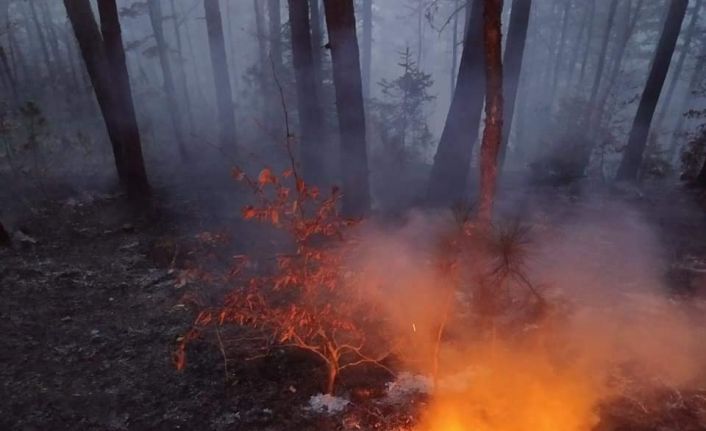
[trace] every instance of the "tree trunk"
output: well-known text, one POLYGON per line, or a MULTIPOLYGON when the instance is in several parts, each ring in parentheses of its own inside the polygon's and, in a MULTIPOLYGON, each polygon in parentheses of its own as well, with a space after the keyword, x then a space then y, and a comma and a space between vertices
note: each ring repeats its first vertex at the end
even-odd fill
POLYGON ((308 2, 299 0, 288 0, 289 6, 289 21, 290 25, 294 67, 296 78, 299 120, 301 131, 300 155, 304 177, 308 183, 323 185, 324 162, 323 155, 321 125, 323 118, 315 77, 310 27, 308 2))
POLYGON ((693 93, 698 89, 703 78, 704 69, 706 69, 706 43, 703 43, 697 59, 698 59, 691 77, 687 91, 687 93, 682 100, 680 106, 677 111, 679 117, 672 136, 669 151, 669 161, 676 161, 680 147, 679 143, 681 139, 685 121, 685 117, 689 104, 692 100, 693 93))
POLYGON ((343 212, 350 216, 361 216, 370 209, 370 198, 366 141, 366 131, 360 62, 353 0, 324 0, 325 13, 333 66, 333 74, 340 135, 341 171, 343 187, 343 212))
POLYGON ((655 56, 645 88, 643 92, 627 145, 617 175, 617 180, 627 180, 632 181, 637 180, 651 123, 660 94, 670 65, 674 50, 686 12, 688 0, 671 0, 669 4, 669 10, 657 48, 655 56))
POLYGON ((271 59, 275 67, 275 73, 281 73, 283 68, 282 49, 281 25, 280 0, 268 0, 269 39, 270 41, 270 53, 271 59))
POLYGON ((10 94, 11 94, 12 102, 16 107, 20 104, 19 100, 19 96, 17 90, 17 82, 11 68, 6 54, 4 48, 0 45, 0 66, 4 79, 7 83, 10 94))
POLYGON ((655 123, 654 133, 658 133, 668 113, 675 90, 680 80, 685 61, 688 56, 690 49, 692 40, 694 36, 697 22, 701 12, 703 0, 696 0, 692 14, 688 25, 685 31, 685 34, 682 51, 679 56, 662 104, 661 110, 655 123))
MULTIPOLYGON (((44 2, 39 5, 42 12, 42 17, 48 36, 48 40, 56 70, 64 85, 69 85, 70 81, 68 71, 64 63, 55 26, 52 20, 51 13, 47 4, 44 2)), ((71 83, 74 87, 74 92, 79 82, 71 80, 71 83)))
POLYGON ((559 47, 554 64, 554 68, 552 74, 552 85, 550 95, 550 99, 553 106, 558 85, 561 68, 563 62, 567 39, 568 39, 567 34, 570 20, 572 1, 570 0, 565 0, 565 6, 562 15, 562 25, 559 43, 559 47))
POLYGON ((11 244, 11 240, 9 234, 4 227, 1 221, 0 223, 0 247, 4 246, 8 246, 11 244))
POLYGON ((455 90, 457 66, 458 64, 458 19, 460 12, 460 0, 455 0, 454 8, 455 8, 453 24, 452 31, 452 58, 450 72, 450 98, 453 98, 454 90, 455 90))
POLYGON ((503 114, 504 114, 501 152, 498 165, 501 170, 506 157, 508 144, 515 110, 515 106, 523 62, 530 16, 532 0, 513 0, 507 39, 503 62, 505 71, 503 87, 505 97, 503 114))
POLYGON ((98 3, 101 27, 107 60, 110 70, 111 82, 119 108, 119 114, 116 119, 122 138, 121 144, 123 163, 126 177, 125 184, 128 191, 132 196, 145 196, 150 192, 144 165, 139 129, 135 113, 131 89, 122 38, 118 12, 115 0, 102 0, 98 3))
POLYGON ((590 10, 589 15, 587 35, 580 71, 578 83, 579 85, 583 83, 584 77, 590 55, 591 49, 591 45, 593 38, 595 28, 594 24, 596 12, 596 0, 590 0, 590 10))
POLYGON ((501 19, 503 7, 503 0, 484 0, 485 4, 483 34, 484 32, 486 91, 486 122, 482 141, 480 168, 481 172, 479 206, 478 212, 480 222, 490 223, 497 186, 497 159, 501 146, 503 122, 503 76, 502 53, 502 28, 501 19))
POLYGON ((702 187, 706 187, 706 161, 704 161, 704 164, 696 180, 697 184, 702 187))
POLYGON ((186 72, 184 64, 184 55, 182 39, 179 20, 175 2, 175 0, 170 0, 170 5, 174 27, 176 44, 178 59, 178 69, 180 86, 186 108, 187 117, 189 122, 190 129, 193 133, 196 128, 191 103, 191 99, 188 88, 188 84, 186 72))
POLYGON ((35 27, 36 36, 38 40, 42 55, 48 75, 51 79, 54 70, 45 36, 40 22, 38 16, 35 3, 35 0, 28 1, 32 21, 35 27))
POLYGON ((210 51, 215 87, 219 117, 220 143, 222 149, 231 153, 236 151, 236 128, 232 98, 232 94, 223 31, 219 0, 204 0, 204 4, 210 51))
POLYGON ((135 191, 134 186, 142 181, 141 177, 133 178, 129 175, 135 175, 135 171, 125 166, 123 144, 124 137, 121 128, 123 124, 121 118, 125 118, 126 114, 121 111, 114 79, 111 75, 111 67, 106 54, 106 48, 94 17, 89 0, 64 0, 64 4, 77 41, 106 126, 107 132, 111 142, 117 171, 122 184, 130 191, 135 191))
POLYGON ((434 160, 428 187, 428 201, 436 205, 449 205, 465 200, 466 189, 473 148, 478 136, 483 105, 485 81, 483 63, 483 20, 484 0, 478 0, 473 3, 461 58, 456 87, 449 111, 434 160))
POLYGON ((607 50, 615 19, 618 4, 618 0, 612 0, 610 6, 608 18, 602 40, 593 84, 591 90, 588 107, 589 125, 595 124, 595 121, 589 121, 595 118, 600 109, 596 106, 596 102, 598 95, 607 57, 607 50))
POLYGON ((363 0, 362 5, 363 8, 362 13, 362 69, 363 95, 365 100, 370 99, 372 49, 372 39, 373 17, 372 8, 373 0, 363 0))
POLYGON ((264 119, 268 118, 271 95, 269 83, 267 79, 268 73, 271 69, 267 60, 267 50, 266 45, 267 41, 264 26, 264 20, 261 0, 253 0, 253 7, 255 16, 256 36, 258 44, 259 64, 260 67, 259 80, 261 96, 263 102, 261 106, 263 118, 264 119))
POLYGON ((163 86, 167 102, 172 127, 178 147, 180 158, 185 159, 187 155, 182 130, 181 116, 175 93, 174 81, 169 56, 169 48, 164 37, 163 24, 163 17, 161 5, 161 0, 148 0, 148 4, 150 20, 152 27, 163 77, 163 86))
MULTIPOLYGON (((323 57, 322 52, 324 44, 323 39, 323 35, 321 21, 320 0, 309 0, 310 8, 310 22, 311 30, 312 48, 314 67, 314 72, 317 85, 319 89, 322 81, 323 73, 323 57)), ((320 97, 322 95, 321 90, 317 93, 320 97)))

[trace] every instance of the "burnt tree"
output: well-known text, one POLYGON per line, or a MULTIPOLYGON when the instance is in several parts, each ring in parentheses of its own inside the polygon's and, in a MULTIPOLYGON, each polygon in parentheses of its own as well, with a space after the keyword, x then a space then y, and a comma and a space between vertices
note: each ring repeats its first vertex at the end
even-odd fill
POLYGON ((617 173, 617 180, 637 180, 652 120, 665 80, 688 5, 688 0, 670 0, 668 13, 645 88, 641 97, 637 112, 632 127, 627 145, 617 173))
POLYGON ((428 185, 428 199, 431 204, 446 205, 464 200, 473 147, 478 137, 481 115, 483 107, 485 78, 484 74, 483 45, 483 19, 484 1, 475 1, 472 5, 461 58, 456 86, 449 111, 436 153, 428 185))
MULTIPOLYGON (((320 0, 309 0, 310 12, 310 24, 311 30, 312 48, 314 67, 315 78, 317 83, 317 87, 320 85, 323 74, 323 57, 322 52, 324 45, 321 21, 320 0)), ((320 90, 318 94, 321 94, 320 90)))
POLYGON ((313 55, 309 15, 309 5, 307 1, 297 0, 288 0, 289 6, 289 16, 294 66, 296 78, 299 121, 301 132, 300 155, 304 177, 308 183, 319 184, 323 182, 324 163, 323 156, 321 124, 323 120, 323 115, 319 99, 313 55))
POLYGON ((504 66, 504 80, 503 85, 504 99, 502 145, 498 165, 501 170, 507 153, 507 147, 511 130, 523 61, 527 36, 532 0, 512 0, 511 14, 505 51, 503 60, 504 66))
POLYGON ((350 216, 361 216, 370 209, 370 200, 366 138, 366 127, 363 101, 361 71, 353 0, 324 0, 326 24, 328 29, 329 41, 328 45, 331 51, 335 92, 340 136, 340 153, 343 194, 343 212, 350 216))
POLYGON ((486 97, 485 113, 486 115, 480 159, 480 190, 478 214, 480 221, 489 223, 492 217, 493 203, 495 198, 497 186, 497 161, 502 139, 503 117, 503 76, 502 53, 502 30, 501 19, 503 7, 503 0, 484 0, 485 4, 483 29, 484 37, 486 97))
POLYGON ((279 73, 283 69, 282 46, 282 40, 280 4, 280 0, 268 0, 268 13, 269 31, 270 55, 275 67, 275 72, 279 73))
POLYGON ((236 148, 236 129, 231 84, 229 75, 225 44, 219 0, 204 0, 205 15, 215 89, 219 119, 219 138, 221 149, 230 152, 234 152, 236 148))
POLYGON ((7 246, 11 245, 11 240, 10 236, 7 231, 4 227, 1 221, 0 223, 0 247, 7 246))
MULTIPOLYGON (((122 184, 127 188, 128 192, 134 195, 140 195, 148 190, 145 175, 134 176, 136 172, 144 171, 144 166, 126 166, 133 163, 142 163, 137 158, 129 159, 125 157, 125 146, 140 144, 137 142, 127 142, 122 129, 128 117, 120 103, 120 99, 117 94, 117 86, 113 83, 119 81, 112 76, 111 68, 101 34, 96 23, 89 0, 64 0, 64 5, 77 41, 104 120, 109 138, 111 142, 117 171, 122 184)), ((128 150, 127 153, 135 155, 137 151, 128 150)))
POLYGON ((119 114, 116 119, 122 138, 121 146, 126 178, 126 185, 129 189, 139 193, 147 191, 147 178, 144 166, 140 134, 134 106, 130 82, 121 33, 121 27, 117 7, 115 0, 103 0, 98 3, 102 35, 108 64, 110 68, 110 75, 112 79, 112 85, 116 101, 119 105, 119 114))

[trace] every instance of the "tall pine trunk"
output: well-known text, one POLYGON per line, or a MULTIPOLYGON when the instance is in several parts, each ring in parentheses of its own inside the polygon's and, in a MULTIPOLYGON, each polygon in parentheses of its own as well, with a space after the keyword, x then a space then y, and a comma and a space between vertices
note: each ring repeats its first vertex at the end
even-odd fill
POLYGON ((122 38, 118 12, 115 0, 102 0, 98 3, 101 26, 101 30, 107 59, 110 68, 113 90, 116 96, 116 101, 119 105, 119 114, 116 120, 122 136, 121 147, 126 180, 125 185, 130 193, 136 196, 148 194, 149 188, 144 165, 140 135, 132 95, 122 38))
POLYGON ((368 100, 370 96, 371 76, 372 52, 372 41, 373 15, 372 8, 373 0, 363 0, 362 7, 362 73, 363 91, 364 99, 368 100))
POLYGON ((106 126, 107 132, 112 145, 116 167, 122 184, 131 192, 136 192, 147 184, 138 187, 145 179, 135 167, 126 166, 124 145, 125 135, 122 129, 128 117, 121 106, 117 85, 118 79, 114 78, 111 72, 111 65, 106 54, 106 47, 95 20, 91 7, 90 0, 64 0, 64 4, 77 41, 106 126))
POLYGON ((639 104, 637 113, 633 123, 628 142, 617 175, 617 179, 633 181, 637 179, 641 165, 653 116, 661 93, 688 5, 688 0, 671 0, 669 4, 669 10, 657 48, 654 59, 646 85, 639 104))
POLYGON ((280 73, 283 67, 282 50, 281 24, 280 1, 278 0, 268 0, 269 39, 270 43, 270 55, 275 67, 275 73, 280 73))
POLYGON ((501 170, 507 154, 507 148, 511 131, 525 50, 532 0, 513 0, 512 8, 504 57, 504 81, 503 85, 504 99, 502 143, 500 157, 498 164, 501 170))
POLYGON ((589 120, 587 124, 591 127, 596 124, 596 118, 597 114, 600 110, 596 105, 597 100, 604 72, 605 65, 607 58, 607 49, 610 41, 610 37, 614 26, 615 18, 618 4, 618 0, 611 0, 608 18, 601 43, 601 47, 598 56, 598 60, 593 83, 591 89, 587 115, 589 120))
POLYGON ((293 59, 296 78, 299 120, 301 131, 300 154, 304 178, 307 182, 315 184, 323 184, 324 176, 324 152, 321 128, 323 117, 314 71, 314 65, 310 27, 308 2, 300 0, 288 0, 289 6, 289 18, 293 55, 293 59))
POLYGON ((192 106, 191 98, 189 93, 187 77, 184 62, 184 54, 181 30, 181 25, 179 21, 179 15, 176 7, 175 0, 170 0, 170 6, 174 28, 176 44, 176 48, 178 57, 178 71, 181 90, 186 108, 187 119, 188 119, 191 132, 193 133, 196 129, 192 106))
MULTIPOLYGON (((323 73, 323 55, 322 55, 324 47, 321 19, 320 0, 308 0, 310 7, 310 21, 314 70, 315 77, 319 90, 322 81, 323 73)), ((317 92, 321 97, 321 91, 317 92)))
POLYGON ((333 66, 333 76, 340 134, 340 152, 343 189, 343 212, 350 216, 361 216, 370 209, 370 198, 366 141, 366 131, 360 62, 353 0, 324 0, 325 13, 333 66))
POLYGON ((236 150, 236 128, 232 98, 232 92, 228 67, 219 0, 204 0, 204 5, 210 52, 219 117, 219 139, 222 150, 232 153, 236 150))
POLYGON ((428 202, 437 205, 450 205, 464 200, 471 161, 473 147, 478 137, 484 98, 484 88, 485 82, 483 62, 483 20, 484 0, 473 1, 463 48, 455 91, 433 163, 428 186, 428 202))
POLYGON ((493 208, 497 186, 497 161, 502 139, 503 117, 503 76, 502 53, 502 30, 501 19, 503 7, 503 0, 483 0, 485 3, 483 31, 484 35, 486 98, 487 102, 485 108, 486 119, 481 150, 480 171, 481 169, 479 205, 478 213, 480 222, 491 223, 493 208))
POLYGON ((169 57, 169 48, 165 39, 163 27, 163 17, 161 3, 162 0, 148 0, 148 4, 150 20, 156 44, 163 80, 163 87, 168 106, 168 110, 172 127, 179 152, 180 157, 184 160, 187 155, 182 129, 181 116, 180 111, 175 92, 174 80, 169 57))
POLYGON ((673 74, 662 103, 662 107, 654 126, 654 131, 658 133, 666 117, 670 110, 670 106, 677 86, 680 80, 685 61, 688 56, 691 47, 691 43, 694 36, 698 19, 702 8, 703 0, 696 0, 690 20, 685 32, 683 47, 675 66, 673 74))

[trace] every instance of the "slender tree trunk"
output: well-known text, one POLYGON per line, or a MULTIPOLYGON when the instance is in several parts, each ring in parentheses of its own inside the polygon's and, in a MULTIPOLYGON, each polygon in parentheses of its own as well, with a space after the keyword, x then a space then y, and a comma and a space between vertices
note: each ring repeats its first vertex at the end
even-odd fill
POLYGON ((54 71, 53 65, 51 58, 43 29, 38 16, 35 3, 38 0, 30 0, 28 2, 32 21, 35 27, 36 36, 41 50, 42 57, 44 60, 45 66, 50 77, 54 71))
POLYGON ((350 216, 359 216, 365 214, 370 208, 370 198, 366 141, 366 130, 358 44, 353 0, 324 0, 325 12, 333 66, 333 75, 340 133, 341 151, 341 171, 343 186, 343 212, 350 216))
POLYGON ((128 177, 128 171, 124 166, 123 138, 118 120, 123 114, 119 109, 119 104, 111 73, 111 67, 107 57, 102 37, 95 20, 91 7, 90 0, 64 0, 64 4, 75 35, 102 114, 112 146, 116 166, 119 177, 123 185, 133 184, 138 182, 128 177))
POLYGON ((702 9, 703 0, 696 0, 694 6, 694 10, 692 14, 687 28, 685 29, 683 47, 676 64, 673 72, 672 77, 664 97, 661 110, 655 123, 654 130, 658 133, 668 113, 677 84, 680 80, 685 61, 688 56, 693 38, 695 33, 696 25, 702 9))
POLYGON ((42 2, 39 6, 42 13, 42 19, 46 28, 46 33, 48 36, 48 40, 56 70, 58 75, 65 85, 74 85, 74 90, 78 86, 77 82, 70 80, 63 58, 59 43, 59 38, 57 35, 55 26, 52 20, 51 13, 46 3, 42 2))
POLYGON ((17 83, 11 68, 6 54, 4 48, 0 45, 0 66, 2 70, 2 75, 4 76, 9 88, 8 89, 11 95, 12 101, 15 106, 19 106, 19 97, 17 89, 17 83))
POLYGON ((485 107, 486 121, 483 137, 480 166, 481 172, 479 206, 479 220, 490 224, 497 187, 497 159, 500 149, 502 139, 503 119, 503 76, 502 53, 502 26, 501 21, 503 6, 503 0, 485 0, 484 29, 486 98, 487 102, 485 107))
POLYGON ((577 69, 578 60, 580 51, 579 47, 583 41, 584 35, 587 31, 589 16, 588 12, 584 12, 582 17, 574 44, 571 56, 569 62, 568 74, 566 79, 566 83, 571 84, 573 83, 574 75, 577 69))
POLYGON ((193 133, 196 127, 192 108, 191 99, 188 88, 188 84, 185 66, 183 46, 179 20, 179 16, 176 9, 175 0, 170 0, 170 4, 177 48, 179 81, 186 108, 187 117, 189 122, 190 129, 193 133))
POLYGON ((144 196, 150 193, 143 159, 140 135, 135 112, 122 38, 118 12, 115 0, 102 0, 98 3, 101 25, 101 30, 108 64, 110 68, 111 84, 116 97, 116 101, 119 105, 119 114, 116 120, 122 136, 121 146, 123 162, 126 178, 125 185, 131 195, 136 196, 144 196))
POLYGON ((565 6, 562 15, 562 24, 558 52, 554 64, 554 68, 552 74, 552 83, 550 95, 550 100, 554 103, 555 96, 559 81, 561 66, 563 62, 568 37, 567 35, 571 14, 572 0, 565 0, 565 6))
POLYGON ((11 243, 10 235, 4 227, 2 223, 0 221, 0 247, 3 246, 9 246, 11 243))
POLYGON ((669 4, 669 10, 657 48, 654 61, 635 117, 629 139, 617 175, 618 180, 637 180, 651 123, 662 88, 670 65, 674 50, 685 15, 689 0, 671 0, 669 4))
POLYGON ((473 148, 478 136, 483 105, 485 80, 483 65, 483 13, 485 0, 478 0, 473 2, 468 28, 461 57, 456 87, 449 111, 434 160, 428 186, 428 201, 435 205, 448 205, 465 200, 465 195, 473 148))
POLYGON ((149 14, 157 49, 163 77, 163 86, 167 102, 172 127, 178 148, 180 157, 184 160, 187 156, 182 129, 181 116, 179 107, 175 94, 174 80, 169 57, 169 48, 164 37, 163 24, 163 17, 161 3, 162 0, 150 0, 147 2, 149 9, 149 14))
POLYGON ((280 0, 268 0, 268 13, 269 31, 270 51, 270 55, 275 67, 275 73, 280 73, 283 68, 281 26, 282 28, 280 6, 280 0))
POLYGON ((362 70, 363 92, 364 99, 367 100, 370 98, 372 50, 372 41, 373 15, 372 8, 373 0, 363 0, 362 7, 362 61, 362 70))
POLYGON ((255 17, 256 34, 258 45, 258 49, 260 68, 259 80, 261 95, 264 101, 262 102, 263 119, 268 117, 271 94, 269 83, 267 79, 268 73, 271 69, 267 60, 266 36, 264 26, 264 20, 261 0, 253 0, 253 5, 255 17))
MULTIPOLYGON (((596 104, 596 102, 599 92, 607 57, 607 50, 613 28, 618 4, 618 0, 611 0, 609 13, 598 57, 597 66, 595 73, 594 80, 591 90, 588 108, 589 119, 595 119, 596 114, 599 110, 596 104)), ((588 124, 596 124, 592 121, 589 121, 588 124)))
POLYGON ((696 180, 697 184, 702 187, 706 187, 706 161, 704 161, 704 164, 696 180))
POLYGON ((299 120, 301 132, 300 155, 304 177, 307 182, 315 184, 323 184, 324 163, 323 156, 325 152, 322 146, 322 138, 321 125, 323 118, 315 77, 310 27, 308 2, 299 0, 288 0, 289 6, 289 19, 295 72, 296 78, 299 120))
POLYGON ((223 31, 219 0, 204 0, 205 12, 211 58, 219 116, 220 138, 221 148, 229 152, 235 152, 236 146, 236 128, 232 98, 232 94, 223 31))
POLYGON ((453 98, 456 82, 456 75, 458 64, 458 18, 460 11, 460 0, 456 0, 454 6, 455 10, 452 31, 452 59, 450 71, 450 98, 453 98))
POLYGON ((698 89, 703 78, 704 70, 706 70, 706 43, 703 43, 697 59, 698 59, 691 77, 687 91, 687 93, 683 98, 677 112, 679 116, 672 135, 669 150, 670 161, 676 161, 680 147, 679 144, 682 138, 683 131, 686 118, 685 116, 689 107, 689 104, 692 100, 693 93, 698 89))
POLYGON ((498 165, 501 170, 506 157, 508 144, 515 110, 515 106, 521 74, 524 57, 532 0, 513 0, 509 27, 504 57, 504 78, 503 89, 505 97, 501 153, 498 165))
POLYGON ((590 0, 590 7, 587 36, 586 41, 584 47, 583 56, 581 64, 578 83, 579 85, 583 83, 587 66, 591 51, 591 46, 595 29, 595 24, 594 26, 596 11, 596 0, 590 0))
MULTIPOLYGON (((320 0, 309 0, 310 8, 310 22, 311 30, 312 48, 314 67, 314 72, 317 86, 320 90, 323 74, 323 57, 322 52, 324 44, 323 39, 323 35, 321 21, 320 0)), ((321 91, 317 91, 320 97, 322 95, 321 91)))

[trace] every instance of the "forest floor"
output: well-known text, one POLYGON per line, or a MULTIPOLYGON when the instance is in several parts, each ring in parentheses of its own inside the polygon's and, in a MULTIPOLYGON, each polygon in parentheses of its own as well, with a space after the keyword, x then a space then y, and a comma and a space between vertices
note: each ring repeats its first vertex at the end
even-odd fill
MULTIPOLYGON (((290 430, 378 429, 392 414, 383 407, 364 403, 351 407, 345 417, 315 415, 305 409, 311 395, 319 392, 317 364, 296 355, 275 354, 266 358, 246 361, 247 349, 232 352, 229 361, 230 378, 226 383, 220 351, 208 343, 196 344, 190 349, 188 368, 179 374, 170 361, 177 337, 183 334, 193 321, 193 310, 183 305, 184 290, 175 285, 181 243, 214 223, 237 223, 237 203, 226 205, 231 215, 215 220, 205 216, 201 200, 210 199, 205 189, 188 198, 165 198, 159 209, 148 213, 132 211, 122 196, 97 193, 71 195, 42 200, 31 212, 13 217, 14 247, 0 250, 0 353, 2 389, 0 396, 0 430, 290 430)), ((625 196, 645 212, 677 259, 706 259, 706 209, 695 206, 704 197, 663 189, 625 196)), ((663 402, 647 412, 618 402, 606 410, 606 430, 706 430, 706 393, 680 394, 681 403, 675 403, 672 394, 661 394, 663 402)), ((675 274, 675 282, 690 286, 690 294, 706 296, 706 281, 698 281, 698 274, 675 274)), ((397 408, 395 418, 401 425, 411 417, 397 408)))

